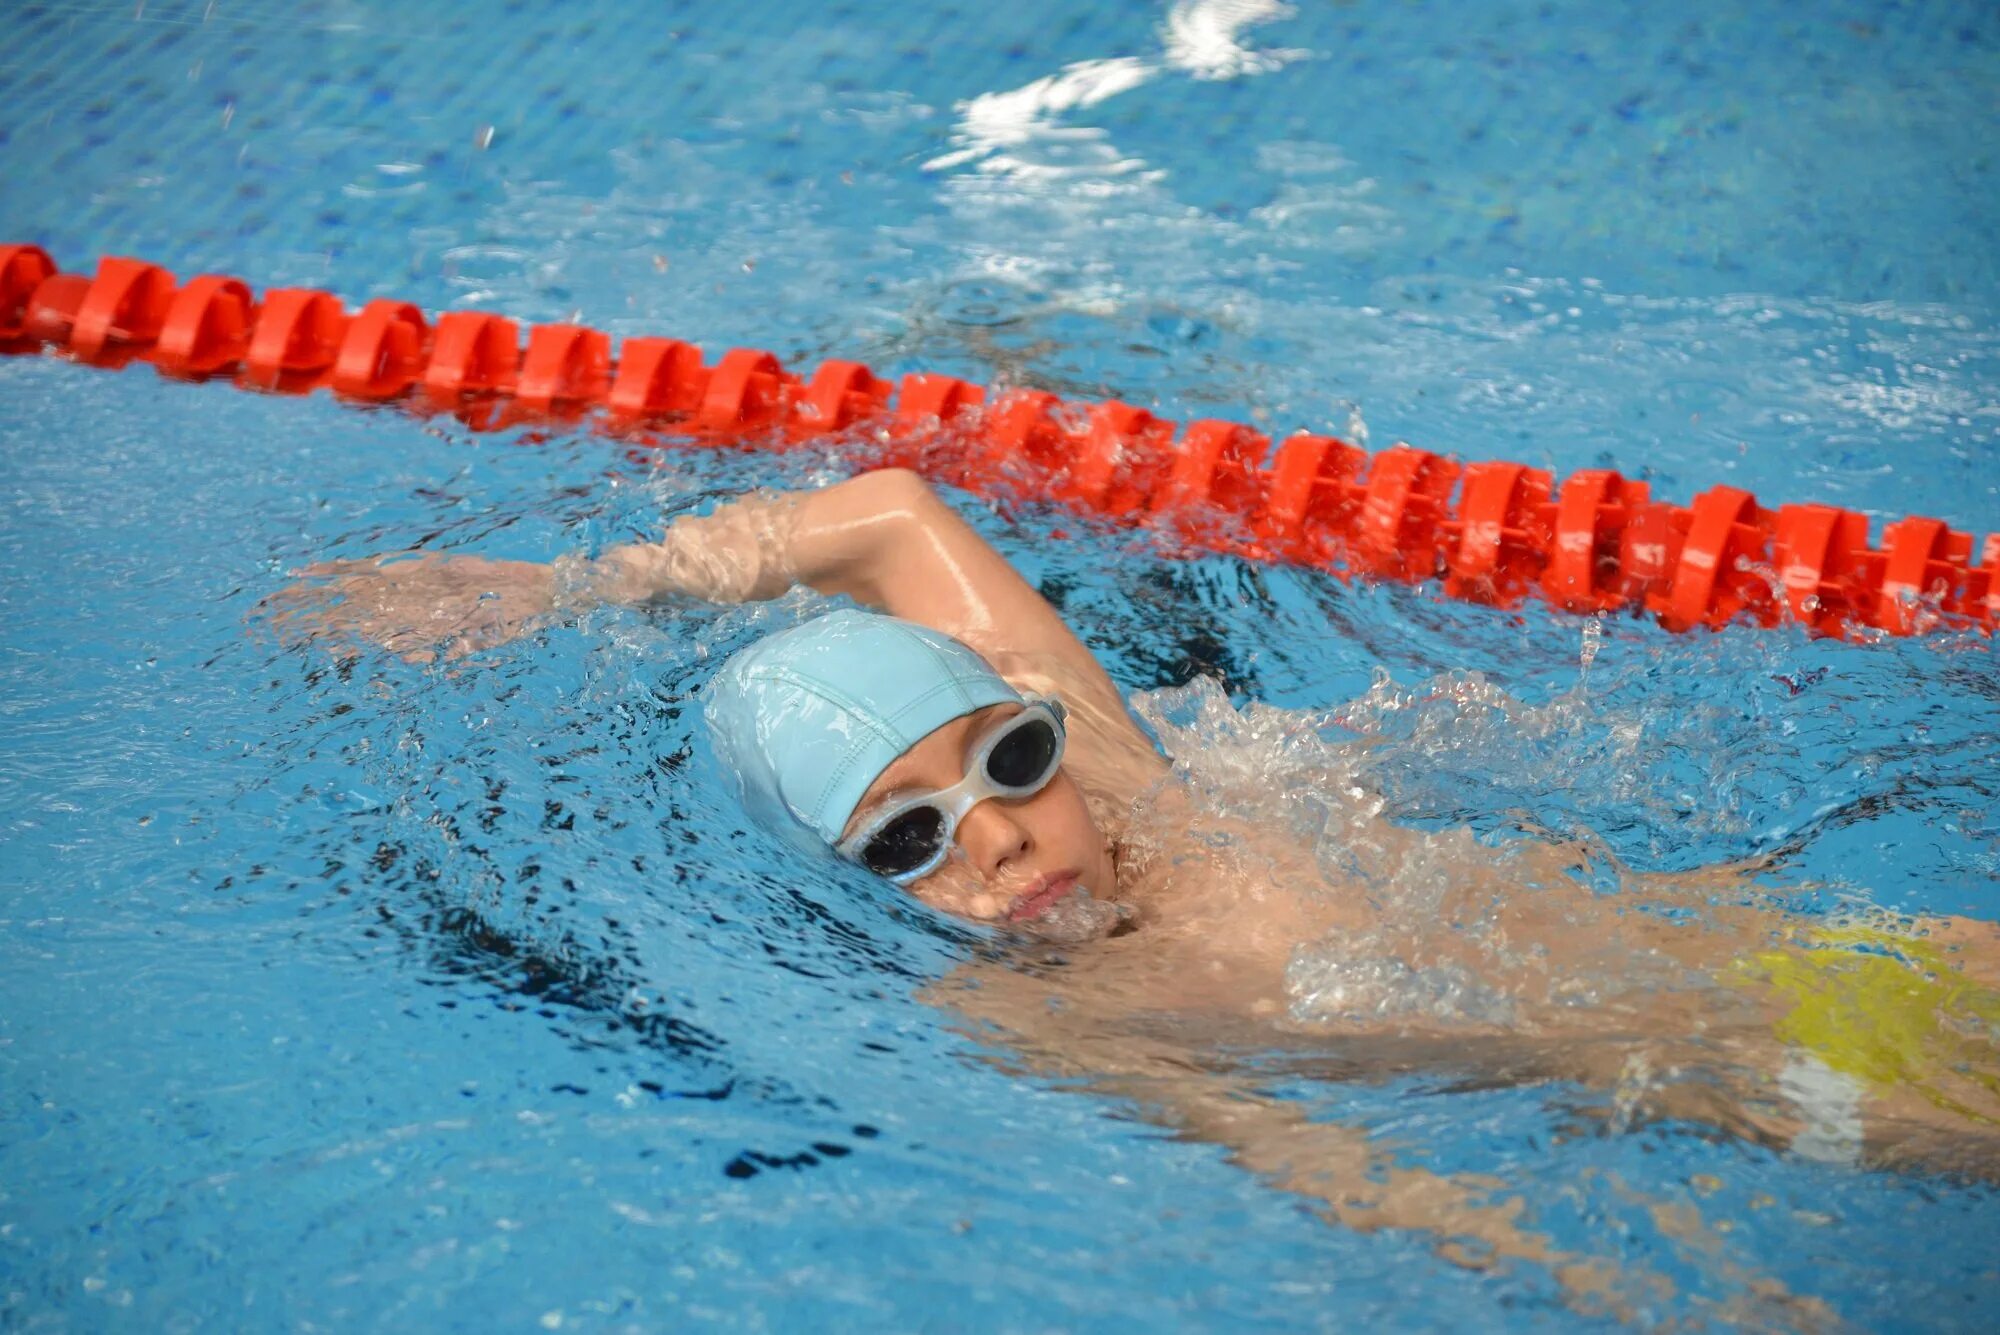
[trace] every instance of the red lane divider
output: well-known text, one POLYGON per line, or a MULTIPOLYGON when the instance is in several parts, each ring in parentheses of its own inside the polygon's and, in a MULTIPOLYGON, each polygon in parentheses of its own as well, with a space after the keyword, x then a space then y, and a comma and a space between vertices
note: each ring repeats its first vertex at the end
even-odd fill
POLYGON ((600 411, 605 428, 627 434, 665 427, 697 439, 793 439, 865 430, 884 458, 984 492, 1050 497, 1099 516, 1176 533, 1187 547, 1403 581, 1437 580, 1447 596, 1507 607, 1532 594, 1569 611, 1646 610, 1671 629, 1796 620, 1818 634, 1907 634, 2000 622, 2000 532, 1982 542, 1931 517, 1896 519, 1871 548, 1866 516, 1820 504, 1764 508, 1744 489, 1716 485, 1684 506, 1652 498, 1647 484, 1607 470, 1583 470, 1558 483, 1548 472, 1507 461, 1460 462, 1402 444, 1372 455, 1336 438, 1300 433, 1278 442, 1239 423, 1200 419, 1181 428, 1129 403, 1072 404, 1038 390, 990 391, 948 376, 918 373, 892 384, 857 362, 832 360, 802 378, 765 350, 734 348, 709 365, 696 345, 669 338, 629 338, 615 351, 606 333, 566 322, 520 328, 500 314, 454 310, 431 321, 411 303, 377 298, 351 313, 336 295, 312 289, 253 290, 237 277, 203 274, 183 284, 157 264, 104 256, 92 276, 65 273, 37 246, 0 245, 0 352, 53 351, 112 368, 143 359, 171 377, 232 379, 241 386, 290 394, 322 389, 363 402, 408 398, 482 428, 600 411))

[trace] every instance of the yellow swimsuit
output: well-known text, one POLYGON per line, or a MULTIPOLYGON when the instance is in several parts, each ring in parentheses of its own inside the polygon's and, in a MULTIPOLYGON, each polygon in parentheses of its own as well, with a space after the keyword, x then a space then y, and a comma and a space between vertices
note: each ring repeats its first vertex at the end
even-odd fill
POLYGON ((1742 982, 1763 984, 1792 1004, 1774 1028, 1779 1039, 1817 1055, 1829 1068, 1879 1089, 1910 1089, 1937 1106, 1984 1125, 2000 1125, 2000 992, 1967 980, 1942 949, 1918 939, 1866 925, 1843 925, 1814 930, 1797 945, 1763 951, 1736 961, 1733 973, 1742 982), (1983 1109, 1966 1102, 1966 1095, 1985 1105, 1983 1109))

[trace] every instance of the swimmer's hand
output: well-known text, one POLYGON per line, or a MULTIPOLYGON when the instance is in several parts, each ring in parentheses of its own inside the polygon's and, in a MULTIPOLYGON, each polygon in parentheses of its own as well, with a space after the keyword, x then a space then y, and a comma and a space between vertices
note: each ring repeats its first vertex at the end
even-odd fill
POLYGON ((415 663, 460 658, 605 603, 636 604, 676 595, 729 603, 777 597, 795 582, 787 542, 794 497, 754 493, 703 516, 683 516, 669 526, 661 542, 614 547, 594 560, 571 554, 548 564, 418 552, 317 563, 298 572, 301 580, 266 599, 260 608, 283 637, 306 642, 346 636, 369 640, 415 663))
POLYGON ((354 637, 372 641, 414 663, 455 659, 505 642, 556 619, 560 612, 557 568, 539 563, 410 552, 372 558, 323 562, 296 572, 304 578, 267 598, 261 607, 281 637, 306 642, 354 637))

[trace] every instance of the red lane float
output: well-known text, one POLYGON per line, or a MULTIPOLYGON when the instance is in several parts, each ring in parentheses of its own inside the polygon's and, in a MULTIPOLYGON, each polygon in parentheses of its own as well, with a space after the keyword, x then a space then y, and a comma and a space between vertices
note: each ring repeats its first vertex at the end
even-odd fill
POLYGON ((1823 635, 1922 633, 1936 628, 1993 627, 2000 618, 2000 533, 1980 543, 1934 518, 1891 521, 1873 548, 1866 516, 1820 504, 1765 508, 1745 489, 1717 485, 1683 506, 1652 498, 1647 485, 1607 470, 1583 470, 1558 483, 1548 472, 1504 460, 1468 463, 1401 445, 1372 455, 1333 437, 1299 433, 1280 441, 1220 419, 1176 425, 1128 403, 1072 404, 1037 389, 998 392, 944 375, 914 373, 893 384, 855 361, 829 361, 804 378, 764 350, 733 348, 710 366, 697 346, 672 338, 628 338, 615 352, 607 333, 567 322, 532 326, 524 347, 517 323, 497 314, 454 310, 431 321, 411 303, 377 298, 352 314, 336 295, 313 289, 269 289, 260 301, 242 279, 208 273, 181 284, 163 267, 126 257, 104 256, 91 276, 63 273, 41 248, 0 244, 0 351, 56 351, 97 366, 150 360, 162 374, 292 394, 322 388, 362 402, 405 399, 483 428, 599 412, 605 428, 627 434, 665 430, 698 440, 781 439, 865 432, 887 462, 908 464, 977 491, 1053 498, 1090 513, 1175 534, 1185 547, 1401 581, 1435 580, 1447 596, 1507 607, 1532 594, 1574 613, 1645 610, 1671 629, 1794 620, 1823 635))
POLYGON ((250 343, 254 300, 248 286, 236 278, 203 274, 178 290, 171 302, 153 350, 153 362, 164 374, 192 378, 207 376, 244 358, 250 343))
POLYGON ((1493 461, 1470 464, 1465 471, 1458 517, 1439 525, 1447 534, 1445 591, 1455 597, 1481 602, 1504 603, 1517 599, 1530 585, 1545 563, 1552 537, 1551 474, 1516 463, 1493 461))

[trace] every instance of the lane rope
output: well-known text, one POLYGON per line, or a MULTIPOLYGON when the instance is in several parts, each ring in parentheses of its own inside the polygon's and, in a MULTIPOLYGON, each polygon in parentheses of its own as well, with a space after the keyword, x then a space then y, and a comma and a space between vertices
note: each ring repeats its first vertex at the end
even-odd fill
POLYGON ((989 388, 947 376, 915 372, 892 384, 856 361, 827 360, 808 376, 787 370, 771 352, 735 347, 710 364, 695 344, 664 337, 628 337, 615 351, 607 333, 572 323, 535 324, 526 333, 502 314, 456 310, 432 318, 411 302, 376 298, 355 312, 321 289, 273 288, 258 296, 242 279, 206 273, 186 281, 145 260, 106 255, 91 275, 63 272, 42 248, 0 245, 0 352, 51 352, 103 368, 148 361, 162 374, 294 395, 324 388, 343 398, 451 413, 478 430, 545 421, 585 424, 649 446, 662 437, 781 446, 817 436, 865 436, 881 445, 881 459, 978 492, 1053 498, 1086 513, 1171 532, 1185 549, 1314 566, 1342 576, 1435 582, 1447 596, 1505 607, 1532 596, 1575 613, 1645 612, 1672 630, 1794 620, 1818 634, 1852 637, 1974 627, 1990 632, 2000 617, 2000 533, 1988 534, 1975 556, 1973 536, 1925 516, 1888 521, 1873 544, 1866 515, 1815 503, 1764 508, 1748 490, 1717 484, 1682 505, 1652 497, 1648 484, 1604 469, 1579 470, 1557 484, 1549 471, 1500 460, 1467 463, 1402 444, 1371 454, 1333 436, 1300 432, 1278 442, 1242 424, 1208 418, 1177 426, 1126 402, 1070 403, 1042 390, 989 388))

